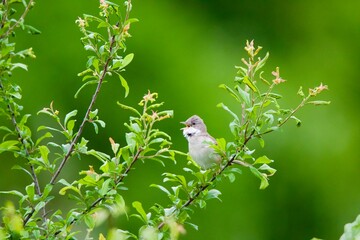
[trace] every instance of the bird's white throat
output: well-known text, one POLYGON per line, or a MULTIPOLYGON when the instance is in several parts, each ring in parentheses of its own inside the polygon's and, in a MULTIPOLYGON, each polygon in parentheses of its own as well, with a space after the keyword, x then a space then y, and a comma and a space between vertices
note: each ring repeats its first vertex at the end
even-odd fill
POLYGON ((183 133, 184 137, 188 140, 191 137, 196 135, 201 132, 200 130, 193 127, 187 127, 183 128, 183 133))

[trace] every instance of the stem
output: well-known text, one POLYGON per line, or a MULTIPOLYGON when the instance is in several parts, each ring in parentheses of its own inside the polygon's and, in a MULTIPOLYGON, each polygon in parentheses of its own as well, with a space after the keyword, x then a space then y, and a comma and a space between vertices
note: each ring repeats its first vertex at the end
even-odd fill
POLYGON ((97 97, 99 93, 104 79, 108 71, 108 67, 110 62, 112 59, 112 55, 111 55, 115 42, 115 35, 113 35, 111 39, 109 52, 110 54, 103 68, 102 74, 99 79, 96 89, 94 93, 91 101, 86 112, 82 122, 76 135, 72 141, 70 145, 69 149, 67 153, 61 162, 58 168, 53 176, 50 181, 50 184, 54 185, 55 182, 67 161, 70 157, 74 150, 75 145, 78 141, 83 131, 86 122, 88 121, 89 115, 96 101, 97 97))
MULTIPOLYGON (((19 19, 11 26, 9 28, 5 33, 0 36, 0 38, 4 38, 8 36, 14 29, 16 27, 24 20, 30 9, 33 4, 34 0, 30 0, 26 7, 25 8, 24 12, 23 13, 19 19)), ((3 2, 3 3, 5 7, 6 1, 6 0, 1 1, 3 2)))
POLYGON ((301 103, 293 110, 291 112, 282 122, 278 124, 278 127, 280 127, 286 123, 301 107, 303 107, 306 102, 311 96, 312 95, 308 95, 307 97, 303 99, 301 103))
MULTIPOLYGON (((12 108, 11 104, 7 103, 7 107, 10 114, 11 120, 17 134, 19 140, 24 148, 25 153, 25 157, 27 160, 30 167, 30 173, 34 183, 37 195, 41 196, 42 194, 40 186, 39 181, 35 172, 35 168, 34 168, 33 164, 30 163, 30 155, 29 151, 27 147, 28 143, 26 139, 24 137, 18 125, 15 114, 14 110, 12 108)), ((4 97, 4 101, 9 102, 9 100, 6 96, 5 90, 1 80, 0 81, 0 89, 5 92, 4 97)), ((43 216, 45 216, 46 210, 45 212, 45 207, 44 209, 43 216)), ((24 223, 26 223, 25 220, 24 223)))
MULTIPOLYGON (((298 110, 305 105, 305 104, 309 99, 311 96, 312 95, 308 95, 308 96, 304 98, 300 104, 293 110, 291 112, 283 121, 276 125, 278 128, 284 125, 298 110)), ((270 133, 274 131, 274 129, 269 129, 264 132, 253 135, 256 137, 264 135, 270 133)))
MULTIPOLYGON (((221 169, 215 173, 208 183, 200 187, 195 194, 186 201, 179 209, 179 211, 180 211, 192 204, 199 196, 202 192, 208 188, 217 178, 220 175, 230 166, 234 164, 238 164, 249 168, 249 164, 241 160, 237 160, 236 157, 239 152, 239 151, 243 150, 246 145, 248 142, 253 136, 255 132, 256 131, 252 131, 250 135, 245 139, 243 144, 240 146, 239 150, 237 150, 221 169)), ((165 222, 161 222, 158 226, 159 230, 163 228, 165 226, 165 222)))
MULTIPOLYGON (((139 148, 136 153, 132 161, 121 176, 120 176, 118 180, 114 181, 116 185, 123 181, 124 179, 130 171, 135 163, 139 158, 141 153, 144 150, 141 148, 139 148)), ((100 197, 97 199, 88 207, 80 214, 83 215, 84 215, 89 212, 94 208, 102 201, 106 198, 107 194, 103 195, 105 196, 100 197)), ((73 225, 75 223, 80 219, 78 218, 74 218, 70 223, 69 225, 73 225)), ((54 236, 58 236, 57 235, 62 232, 60 230, 56 232, 55 232, 54 236)), ((112 190, 110 188, 110 190, 108 192, 112 190)))

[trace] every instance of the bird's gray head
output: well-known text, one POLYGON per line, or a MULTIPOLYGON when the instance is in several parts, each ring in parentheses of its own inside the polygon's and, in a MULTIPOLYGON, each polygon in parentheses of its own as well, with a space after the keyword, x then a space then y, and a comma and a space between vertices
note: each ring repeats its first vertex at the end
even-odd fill
POLYGON ((192 127, 201 131, 202 132, 207 132, 207 130, 206 125, 205 125, 203 120, 198 116, 196 115, 194 115, 192 116, 184 122, 181 123, 185 124, 188 127, 192 127))

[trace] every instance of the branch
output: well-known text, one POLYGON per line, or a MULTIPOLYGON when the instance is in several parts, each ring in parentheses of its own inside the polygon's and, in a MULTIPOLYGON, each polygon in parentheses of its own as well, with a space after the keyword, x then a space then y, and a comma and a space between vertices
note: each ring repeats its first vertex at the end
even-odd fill
MULTIPOLYGON (((208 188, 217 178, 220 175, 230 166, 234 164, 243 165, 241 166, 249 167, 250 164, 249 164, 244 161, 236 159, 236 157, 240 150, 243 150, 247 143, 251 140, 254 135, 255 130, 254 132, 253 130, 250 135, 246 138, 244 142, 240 147, 219 171, 215 172, 213 176, 208 183, 200 187, 195 194, 186 201, 179 209, 180 211, 185 208, 192 204, 199 196, 202 192, 208 188)), ((164 227, 165 223, 164 221, 158 225, 158 229, 160 230, 164 227)))
MULTIPOLYGON (((312 95, 308 95, 308 96, 304 98, 300 104, 293 110, 290 113, 285 119, 276 125, 277 129, 278 128, 284 125, 299 109, 304 106, 307 101, 308 101, 311 96, 312 95)), ((265 131, 264 132, 253 135, 255 137, 263 136, 264 135, 270 133, 274 131, 274 129, 269 129, 265 131)))
MULTIPOLYGON (((8 36, 15 28, 16 27, 22 22, 23 22, 25 18, 33 4, 34 0, 30 0, 25 9, 23 13, 19 19, 11 26, 9 28, 5 33, 0 36, 0 38, 4 38, 8 36)), ((6 0, 4 0, 2 2, 4 6, 6 4, 6 0)))
POLYGON ((109 52, 110 54, 103 68, 102 74, 99 79, 96 89, 94 93, 91 101, 86 112, 82 122, 76 135, 72 141, 70 145, 69 149, 67 153, 64 157, 55 173, 51 179, 50 182, 51 185, 54 185, 55 182, 67 161, 70 157, 73 152, 75 145, 78 141, 83 131, 86 122, 88 121, 89 115, 96 101, 97 97, 99 93, 104 79, 108 71, 108 67, 110 62, 112 59, 112 50, 116 41, 115 40, 115 35, 113 35, 111 39, 109 52))
MULTIPOLYGON (((240 161, 235 159, 237 154, 237 151, 227 162, 220 170, 215 173, 208 183, 200 187, 195 194, 186 201, 179 209, 179 211, 180 211, 185 208, 192 204, 199 196, 202 192, 208 188, 217 178, 218 176, 222 174, 225 169, 226 169, 234 163, 238 163, 236 162, 240 161)), ((165 222, 163 221, 158 225, 158 229, 160 230, 165 226, 165 222)), ((246 145, 244 144, 243 144, 242 148, 246 145)), ((245 163, 241 164, 244 165, 244 164, 245 163)))
MULTIPOLYGON (((121 176, 120 176, 118 180, 115 181, 115 185, 120 184, 118 183, 123 182, 124 179, 130 171, 135 163, 139 159, 140 155, 143 150, 143 148, 139 148, 134 157, 132 161, 121 176)), ((84 215, 89 212, 93 209, 101 202, 107 197, 107 192, 104 196, 100 197, 97 199, 88 207, 80 214, 83 215, 84 215)), ((74 218, 70 223, 69 225, 73 225, 75 223, 80 219, 78 218, 74 218)), ((56 237, 62 231, 58 230, 60 231, 55 232, 54 236, 56 237)), ((112 190, 113 189, 109 189, 108 192, 112 190)))
MULTIPOLYGON (((8 102, 7 105, 8 110, 10 114, 11 121, 14 127, 18 137, 21 143, 24 148, 25 153, 25 157, 27 160, 30 167, 30 173, 34 183, 37 195, 41 196, 42 194, 40 186, 39 181, 35 172, 35 169, 33 165, 30 161, 30 154, 28 149, 27 148, 27 141, 24 137, 18 125, 15 115, 15 113, 11 106, 9 101, 7 99, 6 94, 4 97, 6 102, 8 102)), ((2 82, 0 79, 0 89, 4 91, 4 85, 3 87, 2 82)), ((44 207, 44 216, 45 214, 45 209, 44 207)), ((26 222, 28 221, 24 221, 24 225, 26 222)))

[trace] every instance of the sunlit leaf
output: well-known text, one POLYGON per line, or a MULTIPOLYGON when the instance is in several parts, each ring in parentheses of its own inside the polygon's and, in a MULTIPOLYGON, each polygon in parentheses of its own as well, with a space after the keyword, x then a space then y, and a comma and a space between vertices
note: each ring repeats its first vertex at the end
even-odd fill
POLYGON ((250 169, 253 174, 261 180, 260 187, 261 190, 266 188, 269 185, 267 177, 259 171, 254 167, 250 166, 250 169))
POLYGON ((128 96, 129 92, 129 87, 127 82, 119 73, 118 75, 121 82, 121 84, 125 90, 125 98, 128 96))
POLYGON ((224 84, 220 84, 219 87, 220 88, 227 90, 230 94, 232 96, 239 102, 241 102, 238 95, 237 96, 236 92, 231 89, 231 88, 224 84))
POLYGON ((258 92, 257 88, 256 87, 247 76, 244 76, 243 81, 253 92, 258 92))
POLYGON ((11 151, 18 150, 20 149, 15 145, 19 144, 19 141, 17 140, 8 140, 10 141, 5 141, 1 143, 0 144, 0 153, 7 151, 11 151))
POLYGON ((219 103, 218 105, 217 103, 217 107, 221 107, 222 108, 229 113, 238 121, 240 121, 238 116, 225 105, 223 103, 219 103))
POLYGON ((70 118, 74 117, 75 116, 76 116, 78 111, 76 110, 74 110, 66 114, 65 118, 64 119, 64 126, 66 126, 70 118))
POLYGON ((145 222, 143 223, 147 223, 148 219, 147 220, 147 216, 142 206, 142 203, 138 201, 134 201, 132 204, 132 205, 140 215, 142 219, 145 222))
POLYGON ((268 158, 268 157, 264 155, 265 156, 262 156, 256 159, 254 163, 255 164, 268 164, 274 162, 268 158))
POLYGON ((124 109, 129 110, 135 113, 139 116, 141 116, 141 114, 134 108, 123 104, 119 102, 116 103, 120 106, 120 107, 124 109))

